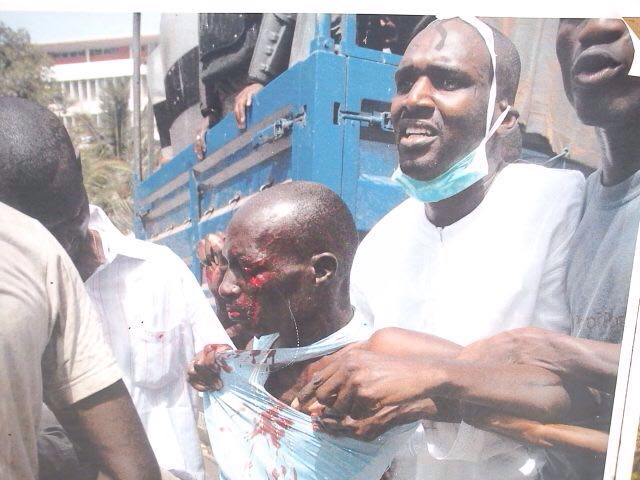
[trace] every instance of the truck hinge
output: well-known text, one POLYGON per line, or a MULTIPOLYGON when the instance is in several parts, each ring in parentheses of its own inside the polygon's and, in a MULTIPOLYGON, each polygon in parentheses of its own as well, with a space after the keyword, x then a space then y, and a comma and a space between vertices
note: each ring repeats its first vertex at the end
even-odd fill
POLYGON ((355 120, 368 125, 366 126, 378 126, 381 130, 391 132, 394 130, 391 121, 390 112, 352 112, 339 110, 337 117, 338 123, 339 123, 345 120, 355 120))
POLYGON ((270 125, 256 133, 252 140, 253 147, 257 147, 266 143, 273 142, 283 137, 289 133, 295 123, 304 123, 305 119, 305 113, 303 111, 294 116, 290 115, 279 119, 270 125))

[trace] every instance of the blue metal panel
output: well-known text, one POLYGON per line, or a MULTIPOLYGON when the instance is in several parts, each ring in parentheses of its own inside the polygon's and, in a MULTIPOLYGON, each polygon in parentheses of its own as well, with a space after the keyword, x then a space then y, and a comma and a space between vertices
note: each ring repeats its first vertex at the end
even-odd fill
POLYGON ((175 178, 178 174, 183 172, 189 168, 195 162, 196 158, 191 145, 179 153, 170 161, 161 168, 154 172, 142 182, 138 185, 138 189, 136 197, 141 200, 165 185, 175 178))
POLYGON ((136 187, 137 235, 167 245, 192 265, 193 272, 199 279, 201 271, 195 256, 195 244, 204 234, 224 229, 233 211, 243 199, 269 185, 291 179, 321 182, 341 194, 353 213, 359 230, 367 230, 404 196, 387 180, 397 161, 393 136, 340 116, 340 111, 359 112, 376 105, 384 108, 394 91, 393 76, 398 56, 355 46, 355 16, 344 15, 344 32, 339 54, 335 54, 328 34, 327 17, 320 24, 310 57, 287 70, 257 94, 248 113, 246 130, 238 130, 231 113, 206 133, 207 157, 199 162, 190 146, 136 187))
POLYGON ((155 240, 156 243, 169 247, 189 265, 193 272, 195 268, 199 268, 198 264, 194 265, 193 262, 192 252, 191 235, 190 229, 185 229, 175 233, 172 235, 160 238, 155 240))
MULTIPOLYGON (((345 147, 342 195, 352 209, 358 230, 367 231, 386 213, 401 201, 404 197, 400 190, 387 180, 397 165, 397 152, 393 135, 382 131, 375 127, 369 127, 358 121, 346 119, 344 142, 345 147)), ((394 75, 396 67, 359 58, 347 58, 347 69, 346 100, 342 110, 352 112, 366 112, 374 110, 387 110, 395 90, 394 75)))
POLYGON ((341 193, 341 184, 343 149, 342 142, 343 126, 333 123, 335 105, 344 102, 345 76, 345 58, 331 53, 318 51, 307 60, 300 79, 301 97, 306 103, 306 120, 304 126, 295 126, 294 131, 292 156, 293 160, 292 178, 299 180, 308 180, 323 183, 338 193, 341 193))

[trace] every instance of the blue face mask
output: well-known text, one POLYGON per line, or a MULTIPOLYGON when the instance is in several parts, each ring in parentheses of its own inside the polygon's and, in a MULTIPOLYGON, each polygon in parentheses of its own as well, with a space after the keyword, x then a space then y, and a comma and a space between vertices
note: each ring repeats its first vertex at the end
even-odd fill
POLYGON ((399 166, 394 172, 391 178, 402 187, 406 194, 423 202, 428 203, 437 202, 453 196, 461 192, 486 176, 488 172, 488 164, 486 156, 486 143, 506 116, 511 107, 507 107, 498 118, 490 130, 477 147, 455 163, 446 171, 434 179, 426 181, 418 180, 403 173, 399 166))
MULTIPOLYGON (((494 75, 490 86, 485 135, 477 147, 457 161, 453 163, 449 169, 436 178, 426 181, 417 180, 403 173, 399 166, 394 172, 391 178, 402 187, 406 194, 423 202, 428 203, 437 202, 453 196, 461 192, 483 178, 488 174, 488 163, 486 155, 486 144, 488 140, 495 132, 506 116, 510 108, 505 109, 491 127, 490 126, 496 95, 496 79, 494 75)), ((474 17, 460 17, 466 22, 475 28, 484 40, 491 57, 493 72, 496 72, 496 58, 493 38, 493 34, 489 27, 474 17)))
POLYGON ((415 179, 403 173, 398 166, 390 178, 400 185, 406 194, 424 203, 431 203, 440 201, 453 196, 467 188, 485 176, 487 174, 480 171, 469 168, 473 161, 476 151, 474 150, 453 165, 445 172, 434 179, 427 181, 423 181, 415 179))

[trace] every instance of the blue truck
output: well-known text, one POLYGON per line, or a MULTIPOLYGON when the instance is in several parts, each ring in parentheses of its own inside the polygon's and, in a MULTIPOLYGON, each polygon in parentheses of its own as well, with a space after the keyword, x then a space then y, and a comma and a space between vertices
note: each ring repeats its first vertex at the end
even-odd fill
MULTIPOLYGON (((395 91, 394 74, 401 57, 389 51, 369 49, 362 44, 357 15, 341 15, 339 43, 331 33, 331 15, 317 15, 309 56, 282 73, 257 94, 248 113, 247 129, 239 130, 232 115, 228 115, 205 133, 207 157, 198 161, 191 144, 176 154, 168 163, 143 180, 135 181, 135 236, 167 245, 187 263, 199 279, 201 274, 195 248, 197 241, 208 233, 223 230, 233 211, 244 199, 276 183, 294 180, 305 180, 323 183, 341 195, 351 210, 359 231, 365 233, 388 211, 404 199, 404 195, 389 179, 398 161, 389 114, 390 99, 395 91)), ((528 157, 539 163, 560 161, 549 152, 529 152, 528 157)), ((514 32, 528 39, 528 22, 514 32)), ((541 30, 549 27, 542 23, 534 28, 541 30)), ((573 166, 562 160, 561 167, 573 166)))
POLYGON ((168 246, 184 259, 200 279, 200 270, 195 251, 196 241, 209 232, 223 230, 233 211, 244 199, 276 183, 294 180, 307 180, 323 183, 341 195, 351 209, 360 232, 368 231, 378 219, 405 197, 388 179, 396 165, 397 157, 388 111, 391 97, 395 89, 393 78, 400 56, 359 46, 356 41, 356 15, 345 15, 342 21, 341 41, 338 47, 330 35, 330 15, 319 15, 309 57, 281 74, 258 93, 249 112, 246 130, 239 130, 232 115, 228 115, 205 133, 207 157, 199 162, 191 146, 186 147, 160 169, 135 185, 135 233, 138 238, 145 238, 168 246))

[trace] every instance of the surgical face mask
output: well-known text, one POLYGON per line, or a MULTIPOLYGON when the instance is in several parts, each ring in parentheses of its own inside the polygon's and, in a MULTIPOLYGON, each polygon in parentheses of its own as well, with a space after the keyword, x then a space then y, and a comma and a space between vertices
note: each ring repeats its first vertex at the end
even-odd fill
POLYGON ((488 163, 486 155, 486 144, 505 118, 510 108, 505 109, 493 124, 491 125, 496 95, 496 56, 494 46, 493 33, 489 27, 474 17, 461 17, 461 19, 475 28, 485 41, 491 57, 493 72, 492 82, 490 86, 485 135, 477 147, 453 163, 449 169, 434 179, 426 181, 418 180, 403 173, 399 166, 394 172, 391 178, 402 187, 406 194, 423 202, 430 203, 437 202, 453 196, 463 191, 484 177, 488 174, 488 163))
POLYGON ((394 172, 391 178, 402 187, 406 194, 423 202, 428 203, 437 202, 453 196, 461 192, 486 176, 488 172, 488 162, 486 156, 486 143, 506 116, 511 107, 507 107, 497 119, 489 133, 483 139, 477 147, 455 163, 446 171, 434 179, 426 181, 418 180, 403 173, 399 166, 394 172))

